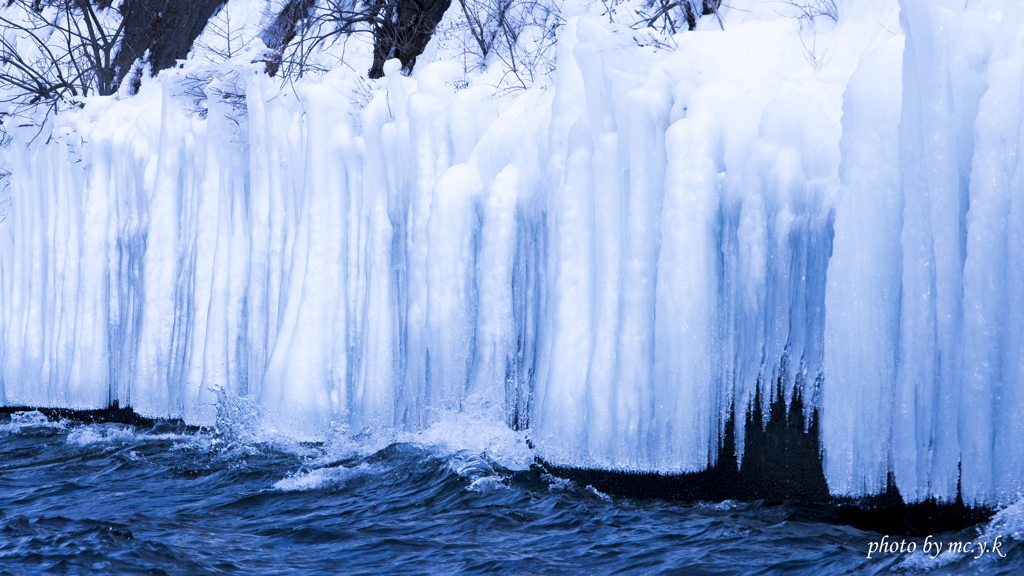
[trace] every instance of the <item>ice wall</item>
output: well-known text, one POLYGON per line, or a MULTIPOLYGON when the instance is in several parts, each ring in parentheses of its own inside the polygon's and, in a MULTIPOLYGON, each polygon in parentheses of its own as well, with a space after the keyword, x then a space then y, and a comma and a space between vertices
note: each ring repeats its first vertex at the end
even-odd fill
POLYGON ((905 203, 902 243, 904 255, 900 369, 897 380, 897 407, 911 416, 894 422, 894 472, 903 494, 953 498, 960 480, 965 502, 991 501, 998 494, 1004 498, 1020 490, 1024 471, 1014 449, 999 454, 995 446, 1008 447, 1020 421, 1021 353, 1019 310, 1024 297, 1013 275, 1020 269, 1019 235, 1023 229, 1019 214, 1024 186, 1016 158, 1022 135, 1020 114, 1022 61, 1019 2, 1001 2, 998 20, 977 11, 964 11, 930 3, 907 2, 903 7, 903 23, 908 39, 904 59, 904 98, 900 139, 905 203))
POLYGON ((882 47, 862 60, 848 87, 844 103, 840 192, 835 213, 835 250, 828 269, 822 431, 826 473, 833 492, 856 495, 881 491, 891 470, 903 498, 953 500, 960 489, 966 503, 1009 502, 1019 498, 1024 474, 1021 450, 1012 446, 1020 439, 1022 375, 1021 303, 1019 238, 1024 228, 1019 212, 1024 193, 1017 153, 1022 141, 1021 108, 1024 66, 1019 2, 993 2, 966 9, 962 3, 907 0, 900 4, 905 43, 900 65, 896 47, 882 47), (902 69, 902 94, 892 90, 902 69))
POLYGON ((880 1, 843 4, 840 22, 799 20, 761 11, 725 13, 726 24, 679 35, 674 50, 654 49, 633 33, 586 16, 570 20, 560 40, 554 86, 500 99, 484 86, 454 89, 463 70, 453 63, 421 64, 410 79, 392 65, 361 101, 351 75, 340 69, 317 81, 282 87, 253 67, 234 68, 245 106, 211 83, 204 117, 184 91, 189 69, 166 71, 132 98, 99 100, 57 117, 47 134, 15 126, 4 161, 13 173, 0 233, 0 386, 3 404, 100 408, 115 400, 146 415, 210 424, 235 400, 258 407, 266 430, 304 438, 369 428, 421 428, 453 410, 488 415, 529 431, 540 455, 556 464, 669 472, 701 471, 717 458, 718 442, 731 420, 741 441, 746 412, 798 393, 819 411, 826 476, 833 494, 858 495, 883 491, 890 471, 906 499, 955 498, 958 482, 968 503, 1014 501, 1024 478, 1024 285, 1024 170, 1020 166, 1024 64, 1019 7, 1011 0, 975 6, 880 1))

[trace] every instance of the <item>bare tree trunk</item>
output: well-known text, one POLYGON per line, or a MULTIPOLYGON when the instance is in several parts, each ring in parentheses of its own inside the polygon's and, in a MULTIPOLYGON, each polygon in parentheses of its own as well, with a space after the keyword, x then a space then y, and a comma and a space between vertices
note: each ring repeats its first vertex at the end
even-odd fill
POLYGON ((418 56, 423 52, 437 25, 450 5, 452 0, 378 0, 375 7, 381 17, 374 31, 374 57, 372 66, 367 75, 371 78, 379 78, 383 76, 383 63, 389 59, 398 57, 406 71, 411 71, 418 56))
POLYGON ((298 22, 307 17, 316 4, 315 0, 290 0, 275 19, 260 35, 265 45, 275 52, 266 63, 265 71, 270 76, 275 76, 280 66, 283 51, 296 35, 298 22))
POLYGON ((122 10, 127 14, 123 41, 112 67, 116 72, 116 84, 120 82, 130 70, 135 60, 142 57, 148 49, 153 73, 174 66, 179 59, 184 59, 211 16, 224 4, 226 0, 126 0, 122 10))

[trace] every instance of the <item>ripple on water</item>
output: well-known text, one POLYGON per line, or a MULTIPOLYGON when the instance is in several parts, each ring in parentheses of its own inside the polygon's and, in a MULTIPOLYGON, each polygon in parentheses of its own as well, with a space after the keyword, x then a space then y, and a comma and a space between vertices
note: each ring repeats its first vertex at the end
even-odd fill
POLYGON ((36 411, 0 417, 0 574, 64 573, 75 574, 148 573, 187 574, 423 573, 635 574, 912 573, 1015 573, 1024 566, 1022 505, 1005 508, 991 523, 942 538, 986 539, 1002 536, 1004 557, 928 557, 920 553, 865 557, 869 543, 881 535, 816 521, 800 509, 738 502, 684 504, 617 498, 529 468, 534 459, 523 435, 496 424, 458 417, 419 434, 340 431, 315 446, 159 424, 151 428, 50 419, 36 411))

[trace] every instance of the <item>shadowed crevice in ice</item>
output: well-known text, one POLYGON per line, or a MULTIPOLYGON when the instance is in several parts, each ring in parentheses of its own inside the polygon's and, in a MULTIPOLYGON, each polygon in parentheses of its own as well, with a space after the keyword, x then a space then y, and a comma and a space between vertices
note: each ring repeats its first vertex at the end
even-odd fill
MULTIPOLYGON (((647 472, 604 471, 543 464, 555 475, 567 477, 582 485, 592 485, 601 492, 631 497, 648 497, 687 501, 764 500, 768 503, 790 502, 804 504, 824 503, 830 500, 828 488, 822 469, 817 411, 811 414, 809 427, 805 428, 804 403, 798 391, 794 395, 787 414, 786 403, 780 391, 771 402, 766 423, 760 409, 746 410, 745 445, 741 465, 737 465, 735 431, 732 419, 725 427, 726 432, 720 442, 718 461, 704 471, 685 474, 663 474, 647 472)), ((753 400, 755 407, 761 403, 760 389, 753 400)))
MULTIPOLYGON (((744 451, 741 466, 737 466, 733 421, 729 422, 720 444, 718 461, 705 471, 685 474, 663 474, 647 472, 614 471, 553 466, 538 459, 538 469, 611 495, 645 499, 652 498, 686 502, 738 500, 743 501, 762 501, 767 505, 797 505, 809 518, 887 534, 917 536, 959 530, 987 521, 995 513, 991 507, 966 507, 960 494, 954 502, 940 502, 932 498, 921 502, 905 503, 890 476, 886 493, 860 498, 833 497, 829 492, 822 465, 817 408, 806 419, 804 402, 797 388, 787 413, 785 400, 780 391, 773 397, 766 424, 759 409, 747 410, 744 451)), ((759 390, 753 405, 760 405, 759 390)))
POLYGON ((848 499, 835 499, 838 505, 835 510, 838 520, 863 530, 870 530, 882 533, 912 536, 921 536, 958 530, 988 521, 996 512, 993 508, 985 506, 972 507, 964 504, 962 495, 958 489, 957 499, 952 502, 942 502, 932 498, 919 502, 905 503, 890 473, 887 491, 882 494, 854 500, 848 499))

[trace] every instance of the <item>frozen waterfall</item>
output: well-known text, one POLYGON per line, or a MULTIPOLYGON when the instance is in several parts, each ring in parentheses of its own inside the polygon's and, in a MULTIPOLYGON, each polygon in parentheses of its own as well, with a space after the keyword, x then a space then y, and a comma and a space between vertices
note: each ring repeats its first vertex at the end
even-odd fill
POLYGON ((540 456, 559 465, 675 473, 700 471, 716 460, 720 438, 731 421, 741 433, 746 410, 763 410, 780 390, 788 402, 796 391, 819 412, 826 478, 833 495, 881 493, 891 472, 905 500, 955 499, 959 485, 966 503, 1016 502, 1024 488, 1024 33, 1018 1, 871 1, 846 3, 838 24, 747 14, 710 29, 681 34, 673 51, 639 45, 626 31, 585 16, 570 20, 560 39, 554 85, 500 98, 484 86, 455 89, 462 67, 446 62, 423 64, 408 78, 389 62, 386 80, 361 103, 350 100, 350 77, 331 71, 320 80, 283 87, 254 67, 239 67, 246 107, 211 94, 205 118, 191 113, 184 70, 166 70, 131 99, 93 99, 83 108, 58 115, 47 130, 9 125, 14 141, 3 154, 12 176, 0 213, 0 397, 4 405, 102 408, 115 401, 145 415, 210 425, 222 403, 240 397, 259 407, 267 430, 314 439, 338 427, 420 429, 448 411, 474 411, 528 429, 540 456))

